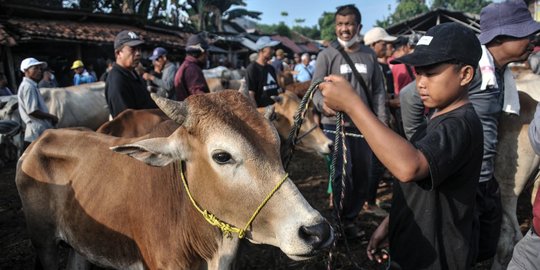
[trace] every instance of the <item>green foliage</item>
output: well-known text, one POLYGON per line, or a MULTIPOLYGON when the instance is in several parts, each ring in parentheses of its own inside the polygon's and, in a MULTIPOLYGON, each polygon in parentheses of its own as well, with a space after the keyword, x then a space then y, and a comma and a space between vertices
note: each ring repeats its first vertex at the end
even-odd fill
POLYGON ((280 22, 275 29, 275 30, 278 35, 285 36, 291 38, 291 31, 289 27, 283 22, 280 22))
POLYGON ((330 41, 336 39, 334 13, 332 12, 324 12, 318 20, 320 32, 320 39, 326 40, 330 41))
POLYGON ((396 8, 395 12, 391 15, 390 19, 392 24, 400 22, 411 18, 418 15, 426 12, 429 10, 423 1, 413 0, 402 0, 396 8))
POLYGON ((444 8, 449 10, 465 12, 473 13, 478 14, 482 8, 491 3, 493 1, 487 0, 434 0, 431 6, 431 10, 438 8, 444 8))
POLYGON ((309 38, 314 40, 318 40, 321 39, 321 33, 319 29, 318 29, 316 25, 315 25, 311 27, 303 26, 294 26, 292 29, 292 30, 301 34, 309 38))

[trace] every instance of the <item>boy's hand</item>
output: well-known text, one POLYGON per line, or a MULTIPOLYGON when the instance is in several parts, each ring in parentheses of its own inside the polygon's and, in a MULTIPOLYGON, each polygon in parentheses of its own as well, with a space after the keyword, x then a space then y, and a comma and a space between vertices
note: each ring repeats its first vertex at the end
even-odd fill
POLYGON ((387 247, 388 243, 385 241, 387 237, 388 231, 389 220, 387 216, 382 222, 374 232, 371 237, 366 250, 368 258, 373 261, 375 259, 378 263, 382 263, 390 258, 387 252, 383 247, 387 247))
POLYGON ((350 84, 344 77, 337 75, 330 75, 324 78, 326 82, 320 83, 319 88, 324 98, 324 105, 333 110, 338 111, 347 112, 354 102, 359 99, 359 97, 350 84))

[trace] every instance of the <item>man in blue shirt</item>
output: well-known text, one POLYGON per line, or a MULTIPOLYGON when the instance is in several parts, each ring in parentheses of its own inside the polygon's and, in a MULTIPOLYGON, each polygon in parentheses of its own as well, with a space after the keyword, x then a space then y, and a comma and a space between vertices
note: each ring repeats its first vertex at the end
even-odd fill
POLYGON ((295 81, 300 82, 305 82, 311 80, 314 72, 314 67, 310 65, 309 64, 310 58, 308 53, 304 53, 301 57, 301 63, 297 64, 294 69, 295 73, 294 77, 295 81))

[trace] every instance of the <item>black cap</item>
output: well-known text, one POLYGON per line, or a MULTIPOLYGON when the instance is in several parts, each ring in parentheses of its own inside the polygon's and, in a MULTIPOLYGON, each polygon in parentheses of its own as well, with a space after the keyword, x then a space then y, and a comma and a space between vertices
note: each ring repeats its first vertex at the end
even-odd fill
POLYGON ((144 41, 135 32, 126 30, 122 30, 115 38, 114 45, 114 49, 116 50, 120 49, 124 46, 127 46, 134 47, 144 43, 144 41))
POLYGON ((192 51, 190 52, 197 51, 203 52, 206 51, 209 47, 209 46, 207 42, 200 34, 198 34, 190 36, 186 44, 186 51, 192 51))
POLYGON ((470 29, 455 22, 440 24, 429 29, 424 36, 420 38, 413 53, 404 56, 391 61, 391 64, 402 63, 414 66, 426 66, 454 60, 472 66, 476 68, 481 57, 482 51, 480 43, 474 32, 470 29))

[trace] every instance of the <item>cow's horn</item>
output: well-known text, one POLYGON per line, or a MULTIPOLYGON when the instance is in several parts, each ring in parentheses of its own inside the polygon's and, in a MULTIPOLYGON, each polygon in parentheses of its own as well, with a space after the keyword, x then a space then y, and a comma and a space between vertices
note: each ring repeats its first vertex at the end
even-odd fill
POLYGON ((185 102, 180 102, 171 100, 160 96, 154 93, 151 93, 151 97, 162 111, 170 118, 179 124, 183 123, 187 115, 187 106, 185 102))
POLYGON ((250 98, 249 92, 246 81, 245 82, 245 78, 243 79, 241 79, 239 89, 238 91, 246 97, 250 98))

